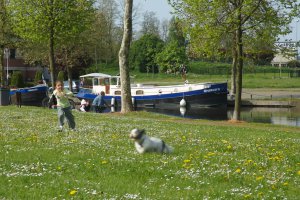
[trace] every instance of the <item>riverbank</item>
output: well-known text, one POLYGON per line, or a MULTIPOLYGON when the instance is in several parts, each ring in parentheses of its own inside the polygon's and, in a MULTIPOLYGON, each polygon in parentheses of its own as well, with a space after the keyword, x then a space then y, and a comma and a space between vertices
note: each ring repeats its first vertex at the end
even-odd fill
MULTIPOLYGON (((283 89, 265 88, 244 88, 242 91, 242 103, 241 101, 242 106, 249 107, 280 107, 284 108, 295 107, 299 107, 300 105, 300 89, 292 88, 283 89)), ((228 100, 228 105, 230 106, 234 106, 234 99, 230 98, 228 100)))
POLYGON ((242 99, 248 100, 249 99, 264 99, 268 100, 277 99, 286 99, 295 100, 300 99, 300 88, 243 88, 242 93, 242 99))

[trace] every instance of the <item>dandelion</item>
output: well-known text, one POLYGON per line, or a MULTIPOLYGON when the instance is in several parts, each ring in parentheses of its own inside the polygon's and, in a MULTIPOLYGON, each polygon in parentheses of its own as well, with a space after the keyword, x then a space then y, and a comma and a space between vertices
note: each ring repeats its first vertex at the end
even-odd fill
POLYGON ((284 182, 283 185, 284 186, 288 186, 288 182, 284 182))
POLYGON ((239 168, 238 169, 237 168, 235 172, 237 173, 240 173, 241 171, 241 169, 239 168))
POLYGON ((77 192, 77 190, 73 190, 75 189, 71 190, 69 194, 71 195, 75 195, 77 192))
POLYGON ((228 150, 231 150, 232 148, 231 144, 230 146, 229 144, 227 147, 228 150))
POLYGON ((263 192, 259 192, 258 195, 258 196, 262 196, 263 194, 263 192))
POLYGON ((187 159, 183 161, 185 162, 183 163, 190 163, 192 161, 188 159, 187 159))
POLYGON ((212 152, 208 152, 207 156, 213 156, 217 153, 212 152))
POLYGON ((254 160, 249 159, 245 162, 245 165, 249 165, 254 162, 252 161, 254 160))
POLYGON ((258 176, 257 178, 256 176, 256 181, 259 181, 263 179, 263 176, 258 176))
POLYGON ((300 175, 300 169, 297 173, 297 175, 300 175))
POLYGON ((100 163, 103 164, 107 164, 109 162, 105 160, 104 160, 100 163))
POLYGON ((225 140, 220 140, 225 144, 229 142, 225 140))

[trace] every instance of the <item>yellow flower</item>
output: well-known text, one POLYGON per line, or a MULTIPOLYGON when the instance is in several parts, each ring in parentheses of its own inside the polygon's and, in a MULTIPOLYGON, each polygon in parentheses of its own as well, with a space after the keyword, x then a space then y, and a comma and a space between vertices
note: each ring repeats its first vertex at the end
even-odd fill
POLYGON ((231 150, 232 148, 231 144, 230 146, 229 144, 227 147, 228 150, 231 150))
POLYGON ((107 164, 109 162, 105 160, 104 160, 100 163, 103 164, 107 164))
POLYGON ((300 175, 300 169, 297 173, 297 175, 300 175))
POLYGON ((241 172, 241 169, 237 168, 239 169, 235 169, 237 170, 234 172, 239 173, 241 172))
POLYGON ((225 144, 229 142, 225 140, 220 140, 225 144))
POLYGON ((187 159, 183 161, 185 162, 183 163, 190 163, 192 161, 188 159, 187 159))
POLYGON ((284 182, 283 184, 284 186, 288 186, 288 182, 284 182))
POLYGON ((260 176, 256 177, 256 180, 259 181, 263 179, 263 176, 260 176))
POLYGON ((263 194, 263 192, 259 192, 258 195, 258 196, 262 196, 263 194))
POLYGON ((207 156, 213 156, 217 153, 212 152, 208 152, 207 156))
POLYGON ((276 188, 276 186, 274 185, 272 185, 272 189, 275 190, 276 188))
POLYGON ((71 195, 75 195, 77 192, 77 190, 73 190, 75 189, 71 190, 69 194, 71 195))

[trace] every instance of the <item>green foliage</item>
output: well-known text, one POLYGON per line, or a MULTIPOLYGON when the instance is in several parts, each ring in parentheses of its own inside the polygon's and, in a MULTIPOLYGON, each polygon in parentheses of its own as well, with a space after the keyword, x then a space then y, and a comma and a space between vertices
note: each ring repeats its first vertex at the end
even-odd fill
POLYGON ((24 87, 24 82, 22 72, 18 71, 14 71, 12 75, 11 82, 11 86, 18 87, 16 88, 20 88, 24 87))
POLYGON ((185 46, 185 39, 183 29, 182 21, 181 21, 177 18, 173 17, 170 21, 169 31, 168 32, 167 43, 174 41, 177 41, 178 45, 178 46, 183 47, 185 46))
POLYGON ((197 57, 236 57, 232 53, 232 49, 237 44, 236 30, 240 25, 243 31, 243 46, 244 50, 252 55, 264 52, 272 52, 274 43, 279 35, 287 34, 290 30, 289 25, 296 10, 299 9, 299 2, 287 0, 278 1, 274 0, 269 1, 265 0, 259 1, 237 1, 233 2, 228 0, 222 0, 208 1, 202 0, 198 1, 184 0, 169 0, 169 3, 174 7, 175 11, 182 22, 184 32, 189 35, 189 42, 190 56, 197 57), (238 15, 244 23, 239 23, 238 15))
POLYGON ((34 81, 36 84, 40 82, 42 79, 42 71, 38 70, 38 72, 37 70, 35 76, 34 81))
POLYGON ((135 68, 139 69, 140 72, 151 72, 154 70, 157 74, 158 70, 158 66, 155 59, 157 54, 162 51, 164 44, 164 43, 158 36, 154 35, 144 35, 138 40, 133 42, 131 46, 130 53, 130 59, 129 57, 131 69, 135 69, 135 68))
MULTIPOLYGON (((61 1, 52 0, 48 1, 40 0, 11 0, 9 3, 9 8, 13 25, 14 32, 24 41, 31 43, 30 45, 35 46, 39 45, 44 47, 41 52, 45 57, 45 53, 49 59, 49 66, 52 79, 52 85, 54 88, 54 76, 55 68, 54 63, 55 51, 56 49, 65 47, 69 49, 74 48, 74 44, 80 46, 79 41, 86 37, 82 33, 91 26, 94 10, 93 6, 94 0, 83 0, 61 1)), ((40 57, 36 57, 37 61, 40 61, 40 57)))
POLYGON ((124 115, 114 114, 101 114, 73 112, 77 126, 77 132, 70 132, 67 127, 63 132, 57 132, 57 111, 35 107, 22 106, 22 111, 14 106, 5 106, 0 108, 0 167, 1 171, 0 186, 0 195, 2 199, 174 199, 298 199, 299 195, 300 173, 299 169, 300 157, 300 133, 299 128, 274 125, 251 123, 231 123, 224 121, 191 120, 175 118, 152 113, 136 112, 124 115), (133 142, 128 136, 130 129, 142 127, 149 136, 159 137, 176 150, 171 155, 154 154, 137 155, 133 142))
POLYGON ((57 78, 57 80, 64 81, 65 79, 64 71, 59 71, 57 78))
POLYGON ((287 65, 288 67, 293 68, 300 68, 300 62, 296 60, 292 60, 294 61, 289 61, 287 65))
POLYGON ((160 71, 163 72, 178 72, 181 64, 186 63, 188 62, 187 57, 185 51, 185 47, 179 45, 178 41, 174 40, 172 40, 166 45, 162 52, 158 53, 156 57, 156 61, 160 68, 160 71))
POLYGON ((92 6, 93 4, 93 0, 82 0, 64 1, 24 0, 11 0, 10 3, 10 9, 12 16, 14 24, 14 30, 23 38, 28 39, 31 41, 43 41, 47 43, 50 37, 55 37, 56 43, 64 43, 71 40, 69 39, 77 38, 80 33, 87 28, 88 23, 91 19, 90 17, 93 10, 92 6), (51 33, 48 31, 53 31, 51 33))

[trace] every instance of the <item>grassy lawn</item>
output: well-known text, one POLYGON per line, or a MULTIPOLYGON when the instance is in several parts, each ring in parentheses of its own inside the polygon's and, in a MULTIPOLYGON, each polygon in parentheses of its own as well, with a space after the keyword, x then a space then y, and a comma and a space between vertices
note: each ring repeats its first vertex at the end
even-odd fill
POLYGON ((19 109, 13 106, 9 106, 0 108, 0 199, 295 199, 299 198, 300 172, 300 132, 299 128, 263 124, 245 123, 232 123, 225 121, 190 120, 151 113, 135 112, 124 115, 117 113, 102 114, 73 112, 75 116, 78 132, 71 132, 67 130, 61 133, 57 131, 57 111, 34 107, 23 107, 19 109), (169 155, 153 154, 140 155, 136 153, 133 142, 129 138, 129 131, 134 128, 145 128, 149 135, 159 137, 175 148, 175 152, 169 155))
MULTIPOLYGON (((282 73, 281 75, 278 73, 245 73, 243 76, 243 88, 300 88, 300 78, 289 78, 289 73, 282 73)), ((138 71, 134 71, 129 74, 134 77, 136 83, 142 83, 162 85, 178 84, 182 84, 183 80, 179 74, 175 75, 176 74, 153 74, 149 73, 149 74, 137 72, 138 71)), ((228 87, 230 87, 231 78, 230 74, 214 75, 209 75, 205 74, 205 75, 193 73, 188 73, 187 78, 190 83, 209 82, 228 82, 228 87)), ((100 72, 115 75, 120 73, 115 69, 109 68, 100 72)))

